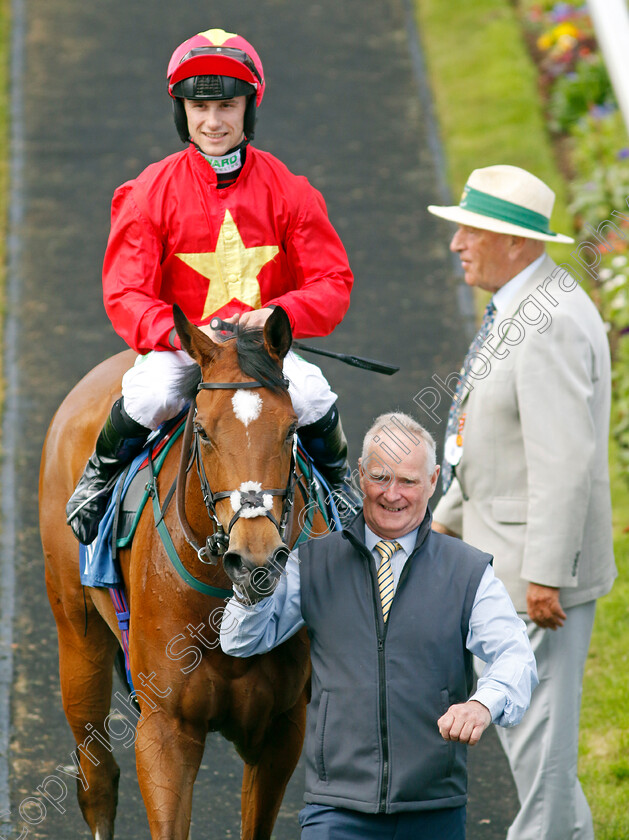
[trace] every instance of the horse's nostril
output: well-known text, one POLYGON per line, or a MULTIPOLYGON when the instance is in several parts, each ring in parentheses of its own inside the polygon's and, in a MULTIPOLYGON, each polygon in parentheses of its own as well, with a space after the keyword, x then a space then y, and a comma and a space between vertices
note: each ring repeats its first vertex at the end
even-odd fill
POLYGON ((290 550, 285 544, 276 549, 273 553, 270 563, 271 566, 281 573, 284 571, 288 557, 290 553, 290 550))
POLYGON ((227 551, 223 557, 223 563, 225 571, 229 574, 230 572, 243 574, 242 573, 246 570, 241 555, 234 551, 227 551))

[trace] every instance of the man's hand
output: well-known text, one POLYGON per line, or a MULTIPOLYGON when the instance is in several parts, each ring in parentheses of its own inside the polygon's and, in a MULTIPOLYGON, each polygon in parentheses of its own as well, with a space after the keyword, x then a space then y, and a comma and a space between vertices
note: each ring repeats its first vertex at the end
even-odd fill
POLYGON ((452 705, 444 715, 437 722, 441 736, 446 740, 462 742, 472 746, 478 743, 482 734, 491 722, 491 715, 489 709, 478 701, 472 700, 465 703, 452 705))
MULTIPOLYGON (((265 308, 263 309, 249 311, 241 314, 239 313, 233 315, 228 318, 222 319, 225 323, 233 324, 237 324, 241 327, 252 328, 262 328, 272 312, 273 308, 265 308)), ((200 330, 212 339, 215 343, 220 343, 225 337, 211 328, 210 324, 206 324, 199 327, 200 330)))
POLYGON ((253 328, 262 328, 272 313, 274 309, 269 307, 236 314, 228 318, 224 319, 227 323, 237 323, 240 327, 253 328))
POLYGON ((564 625, 566 617, 559 600, 559 588, 551 587, 533 583, 529 583, 527 591, 527 609, 529 617, 540 627, 555 630, 564 625))
POLYGON ((460 535, 452 531, 442 524, 433 520, 432 525, 432 530, 436 532, 456 538, 460 538, 460 535))
POLYGON ((210 339, 216 343, 219 343, 223 340, 224 336, 221 336, 217 331, 213 330, 209 323, 198 327, 198 329, 209 337, 210 339))

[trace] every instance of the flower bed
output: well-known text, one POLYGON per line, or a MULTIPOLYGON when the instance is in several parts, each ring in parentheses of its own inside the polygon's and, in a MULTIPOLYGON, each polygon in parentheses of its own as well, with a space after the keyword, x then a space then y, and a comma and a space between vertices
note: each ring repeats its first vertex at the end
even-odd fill
POLYGON ((540 91, 543 99, 548 127, 562 157, 562 169, 569 180, 570 202, 579 241, 592 243, 601 256, 597 265, 593 259, 595 281, 590 291, 609 327, 613 364, 614 399, 612 430, 617 441, 624 474, 629 482, 629 140, 595 36, 587 8, 581 0, 562 2, 519 0, 517 4, 527 43, 538 68, 540 91))

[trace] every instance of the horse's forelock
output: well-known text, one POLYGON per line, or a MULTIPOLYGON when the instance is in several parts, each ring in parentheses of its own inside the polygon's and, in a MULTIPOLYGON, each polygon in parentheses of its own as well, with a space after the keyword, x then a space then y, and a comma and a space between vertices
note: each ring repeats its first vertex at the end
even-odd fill
POLYGON ((251 328, 238 333, 236 340, 237 355, 240 368, 246 375, 261 382, 271 390, 275 392, 286 391, 288 387, 287 381, 284 377, 280 366, 269 354, 265 346, 263 328, 251 328))
MULTIPOLYGON (((236 361, 242 373, 260 382, 274 392, 284 392, 288 390, 288 382, 284 376, 281 367, 269 354, 265 346, 263 328, 250 328, 241 330, 236 336, 221 336, 218 345, 226 350, 230 345, 234 347, 236 352, 236 361)), ((195 397, 199 383, 204 379, 199 365, 183 368, 179 376, 179 385, 181 393, 187 398, 191 400, 195 397)), ((215 364, 218 359, 212 360, 215 364)))

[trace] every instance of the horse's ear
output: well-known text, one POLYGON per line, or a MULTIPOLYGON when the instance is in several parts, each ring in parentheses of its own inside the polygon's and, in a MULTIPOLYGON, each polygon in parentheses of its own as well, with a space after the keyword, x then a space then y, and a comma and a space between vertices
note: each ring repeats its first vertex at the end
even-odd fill
POLYGON ((183 350, 201 366, 208 363, 212 359, 216 352, 217 346, 206 334, 189 321, 181 309, 177 304, 173 304, 173 315, 176 331, 179 337, 183 350))
POLYGON ((279 362, 284 359, 292 343, 292 332, 289 319, 287 314, 281 307, 277 306, 264 324, 264 341, 266 350, 272 358, 279 362))

